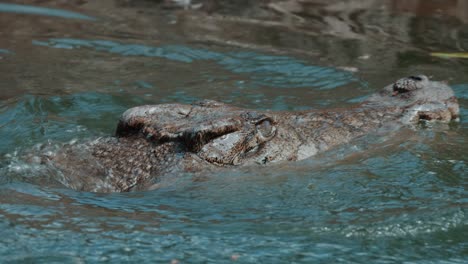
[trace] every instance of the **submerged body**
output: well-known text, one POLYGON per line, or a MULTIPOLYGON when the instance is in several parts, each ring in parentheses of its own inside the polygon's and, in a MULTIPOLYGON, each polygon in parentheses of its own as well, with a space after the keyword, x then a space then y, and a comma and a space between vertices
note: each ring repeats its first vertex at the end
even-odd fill
POLYGON ((451 88, 444 83, 430 81, 426 76, 411 76, 386 87, 380 92, 371 96, 364 102, 352 108, 296 112, 280 112, 249 110, 235 107, 213 101, 203 101, 192 105, 170 104, 141 106, 129 109, 122 116, 117 127, 116 137, 102 138, 89 142, 66 146, 52 155, 46 157, 45 162, 61 172, 64 184, 78 190, 98 192, 117 192, 149 189, 159 178, 177 173, 199 171, 211 168, 272 163, 282 161, 293 161, 305 159, 356 138, 383 128, 395 130, 404 125, 416 124, 422 120, 447 122, 458 119, 459 109, 457 101, 451 88))

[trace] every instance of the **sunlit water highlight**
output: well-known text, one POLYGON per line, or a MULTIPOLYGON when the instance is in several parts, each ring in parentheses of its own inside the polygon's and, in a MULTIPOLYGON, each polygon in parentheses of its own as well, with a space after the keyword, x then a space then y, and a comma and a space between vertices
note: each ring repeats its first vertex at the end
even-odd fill
POLYGON ((39 7, 35 6, 14 4, 0 3, 0 12, 6 12, 26 14, 59 17, 73 19, 91 20, 95 20, 95 18, 85 15, 74 12, 63 10, 52 8, 39 7))

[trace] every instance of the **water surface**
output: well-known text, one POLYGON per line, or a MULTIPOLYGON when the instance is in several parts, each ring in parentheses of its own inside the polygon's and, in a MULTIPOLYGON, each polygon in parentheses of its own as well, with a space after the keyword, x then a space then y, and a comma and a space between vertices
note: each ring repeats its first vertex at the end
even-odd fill
POLYGON ((158 263, 231 263, 465 263, 468 259, 467 176, 468 98, 468 60, 430 57, 430 52, 468 52, 468 8, 463 0, 440 4, 430 1, 326 1, 273 1, 269 2, 205 1, 200 8, 184 8, 156 1, 50 1, 15 1, 0 5, 0 228, 0 259, 7 263, 124 263, 129 262, 158 263), (461 122, 443 126, 422 126, 417 129, 406 129, 385 138, 372 136, 308 160, 269 167, 247 168, 204 175, 207 180, 195 182, 192 174, 177 175, 158 190, 137 193, 105 194, 79 192, 60 185, 53 175, 44 175, 38 166, 20 157, 45 145, 56 146, 74 140, 85 140, 113 134, 118 116, 127 108, 138 105, 174 102, 189 103, 202 99, 211 99, 255 109, 296 110, 350 106, 400 77, 423 73, 437 80, 446 80, 452 85, 461 105, 461 122))

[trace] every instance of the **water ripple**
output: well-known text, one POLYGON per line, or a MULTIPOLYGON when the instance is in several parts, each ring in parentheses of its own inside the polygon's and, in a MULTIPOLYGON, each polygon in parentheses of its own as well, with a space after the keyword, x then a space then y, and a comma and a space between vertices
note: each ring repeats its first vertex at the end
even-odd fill
POLYGON ((39 7, 27 5, 0 3, 0 12, 4 12, 24 14, 29 14, 46 16, 50 16, 66 18, 71 19, 95 20, 93 17, 74 12, 59 9, 51 8, 39 7))
POLYGON ((136 44, 125 44, 117 42, 105 40, 91 40, 60 38, 54 38, 47 41, 41 41, 35 40, 31 43, 35 45, 66 49, 90 48, 100 51, 118 54, 125 56, 135 56, 156 57, 186 63, 190 63, 200 60, 205 60, 212 61, 235 73, 243 74, 249 73, 253 84, 284 88, 291 88, 310 87, 320 89, 332 89, 358 80, 351 73, 331 68, 311 65, 307 65, 306 62, 285 56, 277 56, 260 54, 255 52, 231 52, 223 53, 194 48, 178 45, 167 45, 158 47, 136 44))

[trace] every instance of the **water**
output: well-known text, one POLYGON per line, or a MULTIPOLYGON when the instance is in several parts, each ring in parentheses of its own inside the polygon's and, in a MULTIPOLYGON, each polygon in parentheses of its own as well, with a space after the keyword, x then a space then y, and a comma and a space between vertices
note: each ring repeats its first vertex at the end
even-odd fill
POLYGON ((468 261, 467 176, 468 60, 430 57, 429 52, 466 52, 468 40, 468 10, 464 0, 441 4, 429 1, 336 1, 320 5, 308 0, 297 6, 285 1, 260 5, 256 2, 206 1, 200 9, 193 10, 151 1, 52 1, 27 1, 32 6, 0 5, 0 164, 0 258, 2 263, 176 263, 419 263, 464 263, 468 261), (461 103, 461 122, 448 126, 434 126, 402 131, 388 138, 371 137, 369 141, 356 142, 306 161, 259 168, 244 168, 205 175, 205 179, 194 181, 192 175, 176 175, 159 190, 137 193, 101 194, 79 192, 62 187, 52 176, 47 177, 33 164, 20 159, 21 154, 46 144, 58 146, 62 143, 112 134, 119 116, 124 110, 135 105, 174 102, 188 103, 205 98, 257 109, 293 110, 350 106, 398 78, 414 73, 423 73, 451 83, 461 103))

